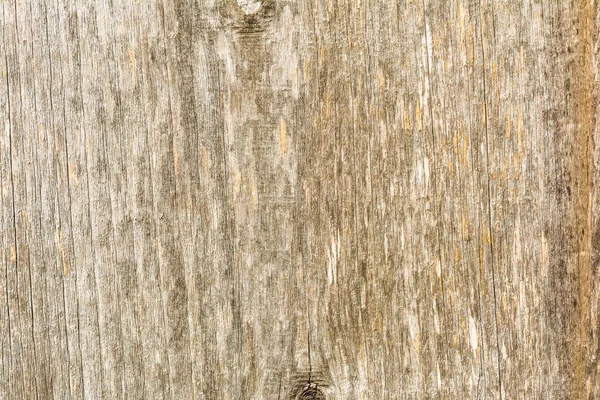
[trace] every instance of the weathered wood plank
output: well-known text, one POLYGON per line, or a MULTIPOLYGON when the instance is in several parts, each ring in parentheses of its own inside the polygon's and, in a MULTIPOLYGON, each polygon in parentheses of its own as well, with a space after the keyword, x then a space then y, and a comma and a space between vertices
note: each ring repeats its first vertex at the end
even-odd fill
POLYGON ((600 10, 596 1, 360 1, 188 0, 76 2, 7 0, 1 2, 0 83, 0 186, 2 266, 0 274, 0 398, 166 398, 249 399, 316 398, 352 399, 445 398, 538 398, 593 399, 600 396, 598 307, 600 303, 598 196, 598 32, 600 10))

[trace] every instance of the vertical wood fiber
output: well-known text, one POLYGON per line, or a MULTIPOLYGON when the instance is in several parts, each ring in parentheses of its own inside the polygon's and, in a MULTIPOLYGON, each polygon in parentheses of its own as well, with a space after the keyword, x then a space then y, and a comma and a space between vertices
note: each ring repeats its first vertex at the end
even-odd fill
POLYGON ((600 399, 600 127, 598 98, 600 9, 595 0, 408 0, 386 1, 344 0, 103 0, 0 0, 0 399, 159 399, 415 399, 419 398, 600 399))

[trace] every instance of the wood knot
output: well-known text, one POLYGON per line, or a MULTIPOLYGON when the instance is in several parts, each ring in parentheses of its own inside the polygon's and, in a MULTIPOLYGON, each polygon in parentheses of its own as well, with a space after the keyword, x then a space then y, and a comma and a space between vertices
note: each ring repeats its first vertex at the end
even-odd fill
POLYGON ((308 383, 305 387, 296 397, 297 400, 325 400, 325 396, 323 392, 318 388, 316 384, 312 383, 308 383))
POLYGON ((259 11, 262 5, 263 4, 259 1, 253 0, 237 0, 238 5, 246 15, 249 15, 254 14, 259 11))

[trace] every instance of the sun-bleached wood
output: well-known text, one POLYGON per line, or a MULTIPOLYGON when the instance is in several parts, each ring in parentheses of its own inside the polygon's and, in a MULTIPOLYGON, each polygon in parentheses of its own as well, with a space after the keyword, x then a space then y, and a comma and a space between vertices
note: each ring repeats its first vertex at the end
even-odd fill
POLYGON ((0 399, 9 399, 495 399, 600 399, 600 267, 600 126, 598 102, 600 8, 595 0, 394 0, 109 0, 4 0, 0 2, 0 249, 0 399))

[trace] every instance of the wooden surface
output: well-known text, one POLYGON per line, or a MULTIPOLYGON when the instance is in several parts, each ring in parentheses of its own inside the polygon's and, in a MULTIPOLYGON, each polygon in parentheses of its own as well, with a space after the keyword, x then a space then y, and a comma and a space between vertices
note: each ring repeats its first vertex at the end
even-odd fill
POLYGON ((0 227, 0 399, 431 399, 600 399, 600 126, 598 101, 600 8, 594 0, 392 0, 103 0, 1 0, 0 5, 0 227))

